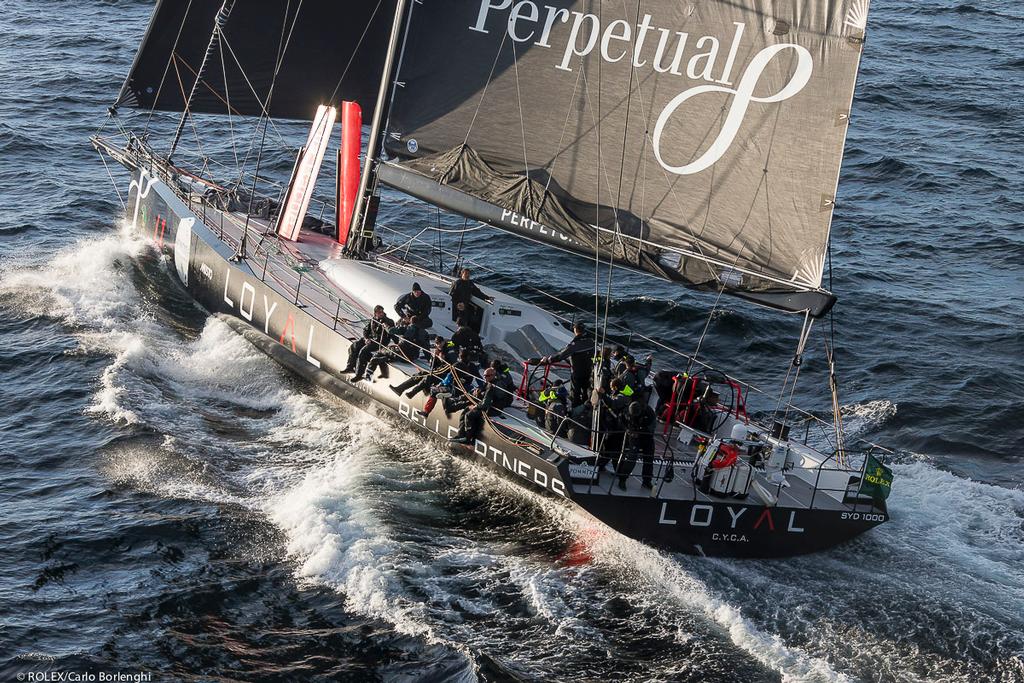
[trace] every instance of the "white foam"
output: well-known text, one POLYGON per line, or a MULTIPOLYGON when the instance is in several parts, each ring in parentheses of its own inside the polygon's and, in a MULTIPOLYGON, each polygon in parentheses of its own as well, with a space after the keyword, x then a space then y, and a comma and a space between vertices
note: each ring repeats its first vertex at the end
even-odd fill
POLYGON ((969 577, 972 598, 983 599, 999 612, 1007 608, 1018 621, 1024 618, 1024 491, 976 482, 939 469, 925 460, 892 465, 895 476, 889 504, 892 521, 880 530, 886 539, 897 542, 901 552, 912 552, 927 575, 927 583, 936 588, 937 582, 958 593, 962 591, 964 578, 969 577))
POLYGON ((410 635, 431 636, 433 631, 424 621, 422 606, 405 596, 396 559, 403 555, 401 545, 390 538, 387 526, 360 498, 360 480, 367 475, 366 460, 368 453, 365 446, 380 425, 368 416, 362 421, 348 414, 350 429, 355 428, 348 441, 351 447, 310 469, 301 481, 267 503, 267 515, 288 534, 288 553, 298 561, 300 576, 334 587, 344 595, 346 607, 354 612, 380 619, 392 624, 399 631, 410 635))
POLYGON ((110 478, 117 484, 134 488, 164 497, 243 506, 248 506, 248 497, 232 494, 207 475, 204 461, 185 458, 179 445, 173 437, 166 437, 160 448, 133 446, 119 449, 107 455, 104 468, 110 478))
MULTIPOLYGON (((433 539, 428 559, 399 539, 387 523, 389 506, 429 506, 411 494, 407 500, 380 500, 373 484, 382 479, 418 476, 435 482, 389 481, 386 493, 431 491, 448 466, 457 468, 457 485, 482 487, 497 498, 528 501, 545 515, 547 524, 578 530, 592 524, 472 465, 432 453, 422 441, 354 409, 292 390, 284 372, 221 322, 211 318, 196 338, 188 339, 148 317, 124 264, 144 251, 143 242, 122 236, 84 242, 37 269, 11 269, 0 278, 0 292, 16 293, 30 313, 63 319, 77 328, 81 349, 113 354, 90 410, 106 418, 180 436, 155 449, 131 449, 112 455, 110 467, 113 478, 162 495, 236 504, 259 510, 284 531, 299 577, 337 588, 351 611, 387 621, 400 631, 455 646, 488 636, 447 623, 453 603, 479 616, 497 611, 493 596, 466 597, 461 583, 501 571, 535 615, 554 627, 555 634, 595 642, 608 635, 594 632, 583 617, 593 596, 586 568, 566 568, 509 554, 505 549, 453 535, 433 539), (429 461, 414 471, 380 456, 383 438, 429 461), (227 442, 203 420, 229 419, 254 435, 244 443, 227 442), (204 450, 231 450, 247 456, 232 472, 217 472, 204 450), (240 417, 238 407, 262 412, 258 418, 240 417)), ((890 503, 893 520, 854 545, 808 560, 766 564, 701 560, 684 563, 613 533, 598 533, 591 540, 595 566, 636 578, 633 597, 670 596, 663 608, 700 614, 721 628, 731 642, 790 681, 846 680, 833 650, 807 651, 788 644, 740 607, 751 590, 780 590, 780 605, 798 604, 802 595, 830 596, 836 585, 865 586, 889 570, 914 594, 981 613, 1013 629, 1024 611, 1024 533, 1024 492, 968 481, 921 460, 894 465, 897 477, 890 503), (698 577, 715 571, 744 577, 745 587, 726 590, 698 577), (904 559, 901 564, 885 564, 889 555, 904 559)), ((864 434, 896 415, 897 405, 883 399, 843 407, 848 433, 864 434)), ((881 632, 862 642, 890 669, 912 653, 892 645, 898 635, 881 632)), ((496 616, 491 636, 504 622, 496 616)))
POLYGON ((89 238, 73 245, 42 266, 18 262, 5 271, 0 281, 0 291, 15 295, 17 304, 29 314, 61 319, 71 324, 92 328, 113 329, 138 315, 138 294, 125 271, 126 264, 147 249, 146 242, 123 230, 118 234, 99 239, 89 238))
POLYGON ((855 404, 845 405, 841 409, 845 434, 849 439, 864 435, 869 432, 879 428, 897 414, 897 405, 889 400, 879 399, 855 404))
POLYGON ((781 673, 784 682, 848 681, 848 677, 837 671, 826 660, 809 655, 798 648, 788 647, 778 635, 764 632, 735 606, 718 597, 706 584, 684 569, 677 561, 651 548, 617 534, 596 536, 593 548, 595 561, 612 567, 620 572, 637 575, 646 585, 637 589, 640 594, 662 596, 679 606, 698 612, 724 629, 732 643, 763 664, 781 673))
MULTIPOLYGON (((100 378, 100 387, 88 411, 118 422, 144 424, 163 433, 174 433, 201 439, 208 429, 203 422, 204 414, 221 413, 243 427, 246 419, 231 415, 233 406, 258 410, 279 410, 291 399, 292 394, 282 382, 283 372, 270 360, 218 319, 210 318, 197 339, 188 341, 169 331, 124 333, 107 340, 108 351, 117 350, 113 363, 105 368, 100 378), (222 403, 228 408, 215 408, 222 403)), ((88 347, 96 335, 86 335, 83 342, 88 347)))

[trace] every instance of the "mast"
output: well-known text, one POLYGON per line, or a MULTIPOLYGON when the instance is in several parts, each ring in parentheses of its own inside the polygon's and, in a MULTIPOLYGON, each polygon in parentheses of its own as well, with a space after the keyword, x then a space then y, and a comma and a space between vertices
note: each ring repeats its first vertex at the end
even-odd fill
POLYGON ((371 186, 371 173, 375 177, 376 159, 382 135, 382 123, 386 120, 385 109, 388 105, 388 93, 391 87, 396 65, 396 55, 406 18, 407 0, 398 0, 392 25, 374 111, 363 170, 352 215, 346 249, 349 253, 356 254, 363 253, 369 245, 368 240, 362 233, 366 215, 367 196, 371 186))

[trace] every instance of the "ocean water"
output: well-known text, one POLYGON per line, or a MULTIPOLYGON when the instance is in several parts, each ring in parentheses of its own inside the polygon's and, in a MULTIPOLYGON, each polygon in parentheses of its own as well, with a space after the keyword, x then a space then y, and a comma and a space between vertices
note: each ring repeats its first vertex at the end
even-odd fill
MULTIPOLYGON (((611 533, 318 391, 287 373, 190 302, 165 259, 123 229, 119 199, 87 137, 102 126, 150 15, 148 1, 0 1, 0 632, 0 681, 51 671, 149 673, 156 680, 319 680, 1024 681, 1024 30, 1024 8, 1009 0, 875 0, 834 223, 837 359, 849 432, 893 448, 892 522, 829 553, 778 561, 705 560, 659 552, 611 533)), ((730 300, 716 310, 702 356, 768 389, 778 386, 795 345, 798 322, 730 300)), ((481 280, 535 301, 520 264, 541 261, 554 294, 585 309, 592 304, 593 267, 562 254, 536 252, 509 237, 481 231, 467 236, 464 250, 489 269, 481 280)), ((692 351, 714 300, 639 278, 616 275, 615 318, 670 345, 692 351)), ((814 335, 796 399, 812 410, 828 408, 819 332, 814 335)), ((436 220, 421 204, 388 195, 382 220, 409 235, 436 220)), ((208 153, 228 157, 224 121, 203 120, 208 153)), ((269 173, 287 173, 291 161, 283 150, 268 157, 269 173)), ((281 124, 280 134, 294 145, 303 127, 281 124)), ((154 137, 174 122, 157 116, 154 137)), ((123 194, 127 178, 111 168, 123 194)))

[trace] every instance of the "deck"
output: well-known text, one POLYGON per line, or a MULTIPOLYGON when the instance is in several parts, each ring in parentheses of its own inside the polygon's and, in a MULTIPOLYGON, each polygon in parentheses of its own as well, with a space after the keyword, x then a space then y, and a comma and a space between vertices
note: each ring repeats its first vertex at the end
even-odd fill
MULTIPOLYGON (((328 277, 321 269, 321 262, 341 257, 341 246, 330 236, 305 229, 299 242, 284 241, 271 234, 269 221, 211 207, 194 194, 189 206, 222 241, 238 251, 246 233, 246 261, 256 276, 324 324, 351 339, 357 338, 371 311, 328 277)), ((641 486, 641 463, 637 462, 623 489, 618 486, 618 477, 611 471, 600 472, 596 479, 575 478, 567 482, 576 493, 601 493, 612 496, 705 502, 727 502, 736 498, 703 493, 693 484, 691 472, 697 453, 687 438, 680 441, 677 430, 666 437, 658 427, 652 490, 641 486), (670 464, 675 468, 673 480, 664 480, 670 464)), ((514 437, 524 438, 537 444, 548 461, 558 465, 567 459, 574 463, 593 463, 595 456, 589 449, 552 436, 528 417, 523 399, 517 398, 514 405, 491 419, 492 425, 514 437)), ((784 485, 770 482, 763 471, 754 469, 753 480, 776 497, 778 506, 799 509, 854 509, 854 504, 842 502, 845 491, 823 491, 801 476, 786 476, 784 485)), ((431 278, 447 285, 437 274, 395 261, 389 268, 406 269, 410 284, 415 279, 431 278)), ((436 320, 431 332, 448 336, 454 331, 453 326, 445 320, 436 320)), ((419 370, 410 362, 396 362, 391 365, 407 375, 419 370)), ((749 499, 757 501, 752 490, 749 499)))

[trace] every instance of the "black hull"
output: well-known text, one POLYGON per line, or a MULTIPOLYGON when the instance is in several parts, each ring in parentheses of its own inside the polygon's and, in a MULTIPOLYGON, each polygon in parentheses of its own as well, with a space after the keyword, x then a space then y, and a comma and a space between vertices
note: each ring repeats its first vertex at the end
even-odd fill
MULTIPOLYGON (((425 397, 409 400, 396 396, 388 386, 407 377, 393 367, 388 381, 350 383, 338 374, 346 365, 350 341, 329 325, 324 324, 260 280, 261 264, 233 260, 233 249, 225 243, 164 184, 136 171, 129 193, 128 217, 136 230, 152 238, 160 249, 170 254, 183 285, 206 310, 224 320, 281 365, 318 384, 343 399, 376 414, 391 415, 414 430, 447 445, 458 428, 458 414, 447 418, 439 408, 426 420, 417 414, 425 397)), ((529 490, 569 504, 624 535, 661 548, 684 553, 726 557, 784 557, 819 551, 840 544, 887 520, 887 515, 812 509, 769 508, 744 502, 691 501, 608 494, 609 474, 590 492, 575 492, 568 463, 556 466, 547 460, 548 445, 518 437, 514 442, 488 424, 474 446, 449 445, 454 453, 481 463, 529 490)))

